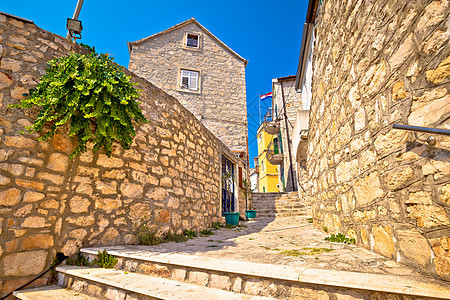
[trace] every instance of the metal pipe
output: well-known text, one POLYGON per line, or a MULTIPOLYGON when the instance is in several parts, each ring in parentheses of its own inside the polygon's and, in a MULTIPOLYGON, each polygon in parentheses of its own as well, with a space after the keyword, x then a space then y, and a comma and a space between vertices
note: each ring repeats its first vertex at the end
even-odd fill
POLYGON ((281 88, 281 92, 282 96, 283 106, 285 121, 286 130, 287 140, 288 149, 290 164, 290 170, 292 183, 293 187, 293 191, 297 191, 297 189, 294 178, 293 167, 292 161, 291 146, 290 138, 289 133, 288 122, 286 110, 286 106, 283 87, 282 81, 279 81, 281 88))
POLYGON ((437 134, 443 135, 450 136, 450 130, 437 128, 433 128, 416 126, 406 125, 394 124, 393 127, 393 129, 407 130, 412 131, 428 133, 437 134))
MULTIPOLYGON (((78 2, 72 19, 77 20, 79 16, 84 0, 78 0, 78 2)), ((70 38, 70 32, 68 31, 66 38, 70 38)))

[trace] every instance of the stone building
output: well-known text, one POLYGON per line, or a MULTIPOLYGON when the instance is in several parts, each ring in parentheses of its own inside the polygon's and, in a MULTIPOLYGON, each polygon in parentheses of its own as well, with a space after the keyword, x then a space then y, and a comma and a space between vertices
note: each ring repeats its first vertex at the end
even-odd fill
POLYGON ((310 0, 304 31, 298 73, 297 88, 308 91, 311 102, 307 151, 306 156, 306 175, 303 181, 307 187, 307 197, 313 204, 314 223, 332 233, 343 233, 356 239, 357 243, 400 262, 406 263, 441 279, 450 281, 450 137, 436 134, 437 144, 426 143, 430 134, 393 129, 394 123, 437 128, 450 129, 450 40, 449 4, 447 0, 412 1, 408 0, 392 1, 328 0, 324 1, 310 0))
POLYGON ((296 76, 288 76, 286 77, 276 78, 272 80, 272 119, 277 121, 279 123, 280 131, 277 135, 284 157, 283 162, 278 166, 279 182, 280 190, 289 192, 297 190, 297 182, 295 156, 293 145, 293 137, 294 124, 298 109, 302 104, 301 93, 296 90, 295 85, 296 76))
POLYGON ((226 45, 198 22, 192 18, 161 32, 137 41, 128 43, 130 55, 129 69, 139 75, 143 77, 176 98, 204 124, 209 130, 223 141, 231 150, 239 152, 242 157, 247 155, 247 122, 245 68, 247 61, 226 45))
MULTIPOLYGON (((76 144, 76 138, 70 138, 63 132, 54 136, 53 140, 38 141, 39 134, 19 134, 36 118, 36 110, 11 109, 7 106, 17 103, 29 89, 34 88, 45 71, 48 61, 72 53, 87 53, 86 49, 61 37, 41 29, 28 20, 0 13, 1 46, 0 53, 0 297, 31 280, 50 266, 57 252, 73 255, 82 246, 130 244, 137 243, 137 231, 143 223, 160 235, 170 232, 181 233, 186 229, 199 231, 220 220, 224 206, 222 179, 224 171, 236 174, 231 183, 235 191, 245 175, 245 164, 176 99, 142 78, 126 70, 126 74, 141 90, 139 99, 142 112, 150 122, 136 128, 136 136, 130 150, 115 147, 109 159, 102 150, 95 153, 89 151, 69 160, 69 156, 76 144)), ((238 191, 226 199, 238 211, 244 211, 246 201, 238 191)), ((35 281, 33 285, 45 285, 50 278, 49 274, 35 281)))

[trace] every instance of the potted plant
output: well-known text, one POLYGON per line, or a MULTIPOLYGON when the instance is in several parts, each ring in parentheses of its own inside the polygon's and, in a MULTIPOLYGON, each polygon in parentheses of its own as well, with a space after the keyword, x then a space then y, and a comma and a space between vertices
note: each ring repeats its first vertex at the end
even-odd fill
POLYGON ((249 200, 251 200, 251 194, 253 191, 251 187, 251 183, 246 179, 243 179, 241 189, 243 190, 244 196, 246 200, 246 208, 245 212, 247 219, 254 219, 256 216, 256 210, 253 210, 252 207, 251 202, 249 206, 248 201, 249 200))
MULTIPOLYGON (((231 199, 229 202, 229 212, 224 212, 226 223, 234 226, 238 225, 239 221, 239 212, 233 212, 232 210, 231 203, 231 199)), ((233 174, 229 172, 227 172, 222 174, 222 184, 225 189, 231 194, 233 193, 232 189, 233 183, 233 174)))

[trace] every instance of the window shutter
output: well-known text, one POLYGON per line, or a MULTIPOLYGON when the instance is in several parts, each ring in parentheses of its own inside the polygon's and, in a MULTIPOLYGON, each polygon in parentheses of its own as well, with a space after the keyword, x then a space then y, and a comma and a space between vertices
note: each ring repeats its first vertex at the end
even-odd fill
POLYGON ((189 88, 189 75, 188 71, 182 70, 181 71, 181 83, 180 81, 181 88, 189 88))
POLYGON ((189 88, 192 90, 198 90, 198 74, 199 76, 198 72, 192 72, 194 71, 190 72, 191 77, 190 86, 189 88))
POLYGON ((242 167, 239 167, 238 171, 239 183, 239 187, 243 187, 243 172, 242 167))

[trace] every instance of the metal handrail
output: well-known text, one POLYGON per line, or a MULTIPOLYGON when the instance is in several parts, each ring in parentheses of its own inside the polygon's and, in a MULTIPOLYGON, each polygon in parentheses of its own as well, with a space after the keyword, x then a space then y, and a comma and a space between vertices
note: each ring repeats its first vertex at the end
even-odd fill
POLYGON ((416 126, 406 125, 394 124, 393 127, 395 129, 406 130, 420 132, 428 133, 437 134, 443 135, 450 136, 450 130, 438 128, 433 128, 416 126))

